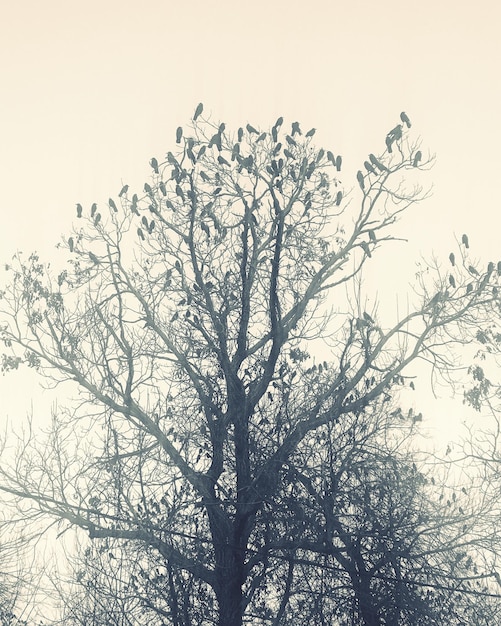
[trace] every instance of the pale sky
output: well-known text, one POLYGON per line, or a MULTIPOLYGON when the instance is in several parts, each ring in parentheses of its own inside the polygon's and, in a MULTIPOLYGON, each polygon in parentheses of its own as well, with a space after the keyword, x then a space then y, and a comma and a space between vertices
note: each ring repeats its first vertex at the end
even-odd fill
MULTIPOLYGON (((0 210, 4 220, 0 236, 0 262, 8 261, 14 250, 38 250, 50 256, 52 248, 71 227, 77 203, 105 202, 126 183, 140 188, 151 172, 147 162, 153 156, 163 156, 174 144, 175 128, 188 122, 200 100, 214 119, 235 127, 247 122, 267 128, 280 116, 317 129, 317 144, 344 156, 344 185, 356 184, 355 173, 369 152, 383 152, 385 133, 397 123, 400 111, 406 110, 425 149, 438 156, 434 169, 423 177, 423 184, 434 187, 433 197, 412 211, 399 228, 410 244, 394 248, 380 278, 381 286, 391 285, 396 266, 404 283, 412 281, 414 260, 433 251, 446 260, 457 234, 469 233, 473 255, 484 260, 501 258, 499 235, 501 201, 497 188, 501 163, 500 111, 501 5, 493 0, 470 3, 448 0, 396 1, 268 0, 238 1, 100 0, 31 0, 5 4, 0 17, 0 210)), ((32 390, 21 378, 0 379, 2 398, 0 421, 27 404, 32 390)))

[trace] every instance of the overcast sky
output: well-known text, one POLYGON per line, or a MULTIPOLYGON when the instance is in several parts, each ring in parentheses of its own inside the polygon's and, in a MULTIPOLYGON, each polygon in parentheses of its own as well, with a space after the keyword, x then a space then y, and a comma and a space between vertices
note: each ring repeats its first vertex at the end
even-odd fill
MULTIPOLYGON (((4 222, 0 234, 0 261, 7 261, 15 250, 38 250, 50 256, 52 248, 71 227, 77 203, 104 202, 125 183, 140 187, 150 174, 148 162, 152 156, 162 157, 174 144, 175 127, 188 122, 200 100, 214 119, 236 127, 247 122, 268 128, 280 115, 305 127, 317 127, 318 144, 344 155, 346 187, 369 152, 383 152, 385 133, 398 122, 399 112, 405 109, 413 123, 412 131, 422 139, 424 150, 437 155, 436 167, 422 179, 425 185, 434 185, 433 197, 413 211, 400 227, 410 244, 394 248, 386 270, 376 279, 389 286, 396 266, 412 280, 414 259, 435 253, 445 261, 457 235, 468 232, 474 257, 499 260, 500 197, 497 189, 501 162, 501 132, 498 116, 501 109, 501 90, 499 85, 501 5, 493 0, 472 2, 440 0, 406 3, 401 1, 257 0, 250 2, 193 0, 185 3, 166 0, 85 0, 31 0, 5 4, 0 21, 0 77, 1 83, 0 152, 0 208, 4 222)), ((4 401, 0 416, 15 418, 16 407, 24 406, 32 393, 12 377, 0 381, 4 401)))

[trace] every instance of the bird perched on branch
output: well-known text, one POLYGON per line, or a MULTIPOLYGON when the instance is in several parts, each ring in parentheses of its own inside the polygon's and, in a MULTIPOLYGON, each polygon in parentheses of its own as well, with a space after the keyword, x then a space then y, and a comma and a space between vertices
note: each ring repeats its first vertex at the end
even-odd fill
POLYGON ((402 125, 398 124, 396 127, 389 131, 386 137, 386 143, 388 150, 388 152, 392 153, 392 146, 394 142, 402 138, 402 125))
POLYGON ((364 176, 362 172, 362 171, 359 170, 357 173, 357 180, 363 192, 365 188, 364 176))
POLYGON ((411 127, 411 123, 406 113, 405 112, 401 112, 400 117, 401 121, 405 124, 406 124, 407 128, 409 128, 411 127))
POLYGON ((364 161, 364 165, 368 172, 375 175, 376 173, 375 169, 374 168, 369 162, 370 161, 364 161))
POLYGON ((203 104, 201 103, 199 103, 195 111, 193 118, 194 121, 196 121, 203 111, 203 104))
POLYGON ((370 162, 382 172, 385 171, 389 171, 387 167, 380 162, 375 156, 372 152, 369 156, 369 158, 370 162))

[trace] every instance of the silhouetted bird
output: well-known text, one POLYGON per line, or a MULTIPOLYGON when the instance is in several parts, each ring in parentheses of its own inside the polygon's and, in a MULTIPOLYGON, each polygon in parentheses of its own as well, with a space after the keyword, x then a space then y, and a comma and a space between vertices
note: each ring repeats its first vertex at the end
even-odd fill
POLYGON ((401 121, 405 124, 406 124, 407 128, 409 128, 411 127, 411 123, 406 113, 405 112, 401 112, 400 117, 401 121))
POLYGON ((375 175, 376 173, 375 169, 374 168, 369 162, 370 161, 364 161, 364 165, 368 172, 375 175))
POLYGON ((375 156, 372 152, 369 156, 370 162, 382 172, 385 171, 389 171, 387 167, 380 162, 375 156))
POLYGON ((199 103, 195 111, 194 115, 193 120, 196 121, 203 111, 203 104, 201 103, 199 103))
POLYGON ((365 188, 365 186, 364 177, 362 172, 359 170, 357 173, 357 180, 363 192, 365 188))

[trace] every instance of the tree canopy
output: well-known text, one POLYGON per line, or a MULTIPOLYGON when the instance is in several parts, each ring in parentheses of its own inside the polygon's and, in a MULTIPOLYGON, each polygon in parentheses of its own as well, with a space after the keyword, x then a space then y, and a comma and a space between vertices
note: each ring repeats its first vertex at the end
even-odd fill
MULTIPOLYGON (((8 267, 10 279, 1 293, 0 312, 4 372, 27 364, 55 384, 68 383, 79 391, 75 403, 55 411, 46 441, 28 437, 15 464, 1 467, 1 489, 17 497, 24 510, 85 530, 91 542, 86 556, 99 554, 103 564, 92 576, 95 601, 111 598, 109 577, 134 594, 134 602, 106 605, 117 623, 238 626, 245 623, 274 625, 324 623, 375 625, 461 623, 466 614, 476 614, 478 624, 491 623, 495 606, 468 585, 494 581, 487 549, 479 566, 471 510, 485 505, 456 495, 448 507, 431 496, 430 478, 416 466, 405 443, 421 418, 401 412, 399 391, 412 386, 407 367, 420 358, 430 363, 436 373, 448 377, 456 366, 457 349, 475 340, 497 310, 500 266, 474 267, 466 236, 446 264, 426 267, 417 277, 417 304, 391 325, 364 305, 362 271, 396 236, 393 228, 401 214, 426 197, 415 176, 432 163, 412 137, 408 115, 387 134, 382 154, 369 154, 352 187, 342 180, 343 162, 340 154, 314 146, 314 131, 280 119, 264 132, 248 124, 234 132, 205 118, 200 104, 189 127, 176 129, 176 149, 150 161, 152 176, 139 193, 126 186, 104 206, 78 206, 75 230, 63 241, 69 258, 66 270, 56 274, 34 254, 25 259, 19 254, 8 267), (128 564, 116 571, 117 555, 128 564)), ((84 602, 76 603, 66 623, 85 623, 84 602)))

